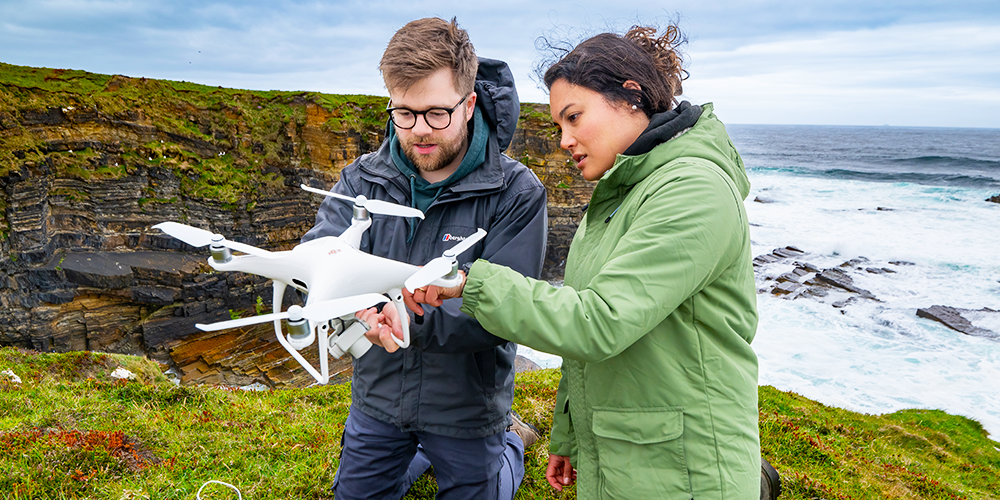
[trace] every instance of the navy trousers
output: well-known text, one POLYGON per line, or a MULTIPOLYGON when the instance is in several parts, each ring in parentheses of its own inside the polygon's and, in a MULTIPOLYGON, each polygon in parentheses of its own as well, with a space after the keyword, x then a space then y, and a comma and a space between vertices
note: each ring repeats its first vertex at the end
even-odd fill
POLYGON ((467 499, 512 500, 524 476, 524 450, 522 441, 515 433, 508 431, 477 439, 460 439, 423 432, 408 432, 374 418, 352 407, 345 424, 341 457, 333 487, 336 500, 371 499, 398 500, 405 494, 413 483, 433 464, 438 487, 437 500, 463 500, 467 499))

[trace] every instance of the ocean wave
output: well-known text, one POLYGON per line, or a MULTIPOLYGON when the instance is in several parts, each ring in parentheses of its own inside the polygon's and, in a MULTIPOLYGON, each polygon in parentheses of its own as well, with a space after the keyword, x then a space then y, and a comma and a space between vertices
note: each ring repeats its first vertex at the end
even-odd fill
POLYGON ((1000 179, 988 176, 969 174, 941 172, 928 172, 924 173, 904 171, 869 171, 838 168, 826 169, 820 169, 800 167, 750 167, 747 171, 768 172, 785 172, 797 175, 816 177, 827 177, 840 179, 890 183, 912 183, 916 184, 979 188, 995 188, 1000 187, 1000 179))
POLYGON ((958 170, 973 170, 989 172, 994 171, 1000 173, 1000 161, 976 159, 975 158, 948 156, 920 156, 912 158, 902 158, 889 160, 889 164, 897 164, 912 165, 920 167, 946 167, 958 170))

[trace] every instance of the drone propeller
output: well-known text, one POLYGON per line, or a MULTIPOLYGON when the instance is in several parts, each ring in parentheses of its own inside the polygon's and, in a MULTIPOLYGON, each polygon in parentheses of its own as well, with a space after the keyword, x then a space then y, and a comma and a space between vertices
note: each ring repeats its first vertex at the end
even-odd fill
POLYGON ((247 254, 265 258, 276 258, 274 253, 245 244, 225 239, 222 235, 198 228, 174 222, 163 222, 152 226, 152 227, 160 230, 169 235, 195 247, 201 247, 215 243, 247 254))
POLYGON ((404 282, 404 286, 411 292, 453 272, 457 264, 457 256, 469 249, 485 236, 488 233, 480 227, 476 233, 467 237, 464 241, 444 251, 442 256, 434 259, 429 262, 412 275, 404 282))
POLYGON ((376 199, 369 199, 364 196, 360 195, 356 197, 352 197, 328 191, 310 187, 302 183, 300 187, 307 191, 353 202, 358 206, 364 208, 373 213, 385 215, 408 217, 418 217, 423 219, 424 215, 420 210, 376 199))
POLYGON ((369 293, 343 298, 313 303, 305 306, 292 305, 284 312, 267 314, 208 324, 195 324, 197 328, 204 331, 215 331, 268 322, 287 318, 292 321, 297 321, 305 319, 315 323, 322 322, 361 310, 382 302, 387 302, 388 298, 381 294, 369 293))

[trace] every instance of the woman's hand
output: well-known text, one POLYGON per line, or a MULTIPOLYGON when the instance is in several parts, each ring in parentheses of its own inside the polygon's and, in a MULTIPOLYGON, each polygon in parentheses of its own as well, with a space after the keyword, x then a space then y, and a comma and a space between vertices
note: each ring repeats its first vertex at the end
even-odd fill
POLYGON ((567 486, 573 484, 576 478, 576 471, 572 468, 569 457, 549 454, 549 462, 546 471, 546 478, 551 486, 558 491, 562 491, 564 485, 567 486))
POLYGON ((380 314, 375 307, 356 312, 356 317, 368 324, 370 329, 365 334, 366 338, 373 344, 381 347, 390 353, 395 352, 400 346, 390 337, 394 335, 402 341, 403 335, 399 314, 395 306, 391 303, 387 303, 383 308, 380 314))
POLYGON ((458 273, 461 277, 461 283, 457 286, 446 288, 430 285, 416 289, 411 295, 406 289, 403 289, 403 294, 404 302, 408 308, 416 314, 422 316, 424 312, 422 307, 418 304, 427 304, 436 307, 440 307, 445 299, 457 298, 462 296, 467 277, 463 271, 459 270, 458 273))

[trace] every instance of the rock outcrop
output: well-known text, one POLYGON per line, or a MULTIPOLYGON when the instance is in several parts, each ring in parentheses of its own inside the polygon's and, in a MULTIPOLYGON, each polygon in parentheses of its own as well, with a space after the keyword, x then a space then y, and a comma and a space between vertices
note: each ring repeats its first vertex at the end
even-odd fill
MULTIPOLYGON (((240 328, 214 332, 199 332, 168 342, 170 356, 182 384, 200 384, 242 386, 258 383, 271 387, 307 387, 316 381, 290 356, 276 339, 271 323, 244 329, 240 328)), ((350 380, 352 369, 350 356, 346 356, 330 362, 330 383, 338 383, 350 380)), ((304 358, 315 368, 320 367, 317 347, 311 347, 300 351, 304 358)))
MULTIPOLYGON (((93 350, 148 355, 167 362, 179 341, 197 332, 194 323, 228 319, 233 312, 249 313, 271 298, 269 281, 240 273, 215 273, 206 265, 207 254, 151 229, 156 222, 175 221, 221 233, 230 239, 269 249, 290 249, 312 225, 321 198, 298 189, 300 183, 327 187, 337 180, 340 169, 362 154, 376 149, 384 137, 384 97, 341 96, 302 92, 253 92, 158 80, 0 64, 0 328, 0 344, 40 350, 93 350)), ((578 175, 568 155, 561 149, 545 105, 523 104, 520 126, 507 153, 531 167, 548 188, 550 235, 543 278, 560 279, 568 246, 593 186, 578 175)), ((202 346, 239 342, 228 336, 197 336, 202 346)), ((269 373, 265 363, 246 373, 269 373)))
MULTIPOLYGON (((755 257, 753 263, 759 294, 770 294, 791 300, 798 299, 811 299, 828 304, 844 313, 844 308, 863 300, 881 302, 873 293, 857 286, 854 281, 855 277, 868 274, 885 275, 898 273, 896 268, 914 266, 910 261, 886 261, 887 266, 877 267, 864 257, 850 259, 833 268, 823 269, 804 261, 809 254, 793 246, 787 246, 755 257)), ((1000 333, 972 324, 980 317, 989 317, 989 324, 996 324, 1000 316, 1000 312, 988 308, 973 310, 938 305, 920 309, 915 312, 918 317, 935 320, 954 330, 970 335, 1000 340, 1000 333)))
POLYGON ((1000 339, 1000 333, 992 331, 988 329, 976 326, 967 317, 982 315, 990 315, 994 317, 1000 317, 1000 312, 989 308, 984 308, 979 310, 975 310, 956 308, 948 306, 935 305, 927 308, 919 308, 915 314, 919 317, 934 320, 939 322, 952 329, 967 335, 1000 339))
POLYGON ((759 289, 757 293, 768 293, 790 299, 805 297, 811 297, 824 302, 829 302, 833 307, 842 308, 857 300, 863 299, 879 301, 872 293, 856 286, 851 274, 859 271, 878 273, 895 272, 890 269, 878 269, 862 266, 868 261, 863 257, 849 260, 834 268, 821 269, 810 263, 792 259, 801 259, 806 256, 805 252, 793 246, 787 246, 753 258, 755 273, 764 286, 759 289))

